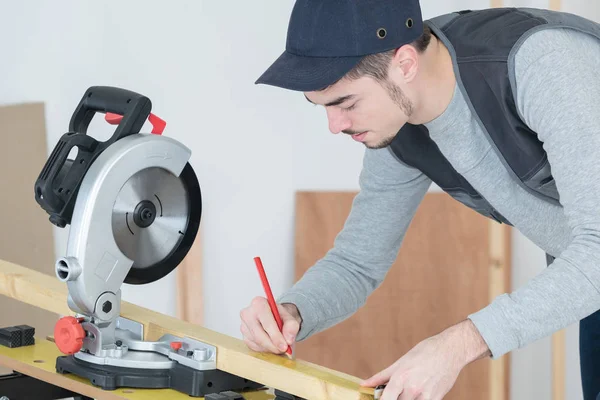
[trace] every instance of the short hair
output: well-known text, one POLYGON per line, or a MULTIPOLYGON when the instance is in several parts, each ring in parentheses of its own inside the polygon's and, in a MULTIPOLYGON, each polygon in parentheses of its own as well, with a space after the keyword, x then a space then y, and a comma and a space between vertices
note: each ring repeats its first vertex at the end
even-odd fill
MULTIPOLYGON (((369 55, 362 58, 357 65, 352 68, 343 78, 354 80, 366 75, 373 77, 377 80, 382 81, 386 79, 389 65, 395 53, 396 49, 369 55)), ((425 24, 423 34, 410 44, 416 48, 417 52, 422 53, 428 48, 433 34, 429 26, 425 24)))

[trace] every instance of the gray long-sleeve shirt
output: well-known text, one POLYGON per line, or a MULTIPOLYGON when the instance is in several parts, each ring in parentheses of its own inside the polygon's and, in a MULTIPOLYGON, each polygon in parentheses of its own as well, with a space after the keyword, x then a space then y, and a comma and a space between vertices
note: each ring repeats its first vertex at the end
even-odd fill
MULTIPOLYGON (((498 297, 486 307, 468 316, 479 330, 495 358, 549 335, 578 321, 600 308, 600 106, 600 79, 596 68, 600 63, 600 41, 585 34, 568 30, 551 29, 535 33, 525 41, 516 55, 515 74, 518 108, 526 123, 543 141, 561 199, 561 207, 545 202, 525 191, 508 173, 473 117, 458 87, 450 104, 443 114, 427 125, 432 138, 449 161, 485 198, 519 230, 542 249, 557 258, 550 266, 523 286, 498 297)), ((388 149, 366 150, 359 180, 360 189, 344 228, 337 236, 333 248, 277 301, 295 303, 304 319, 297 339, 302 340, 350 317, 382 282, 396 258, 408 225, 431 182, 425 175, 398 162, 388 149)))

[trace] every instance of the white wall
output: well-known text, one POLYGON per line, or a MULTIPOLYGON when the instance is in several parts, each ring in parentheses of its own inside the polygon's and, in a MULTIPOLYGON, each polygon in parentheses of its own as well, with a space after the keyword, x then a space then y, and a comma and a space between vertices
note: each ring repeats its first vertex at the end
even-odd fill
MULTIPOLYGON (((289 13, 294 3, 290 0, 241 2, 201 1, 116 1, 98 2, 29 0, 2 3, 0 10, 0 32, 2 53, 0 103, 43 101, 47 104, 49 151, 67 128, 72 111, 87 87, 93 85, 116 85, 143 93, 153 99, 153 111, 168 121, 165 134, 180 140, 192 149, 194 165, 203 191, 203 265, 206 327, 238 337, 239 312, 254 296, 263 293, 251 258, 257 255, 262 257, 276 296, 293 283, 293 231, 294 191, 299 190, 356 190, 362 154, 362 147, 344 137, 329 134, 323 110, 309 105, 302 95, 265 86, 255 86, 253 82, 283 49, 289 13)), ((550 399, 550 339, 544 339, 512 354, 512 399, 550 399)), ((144 287, 124 287, 124 299, 169 314, 175 314, 175 282, 172 276, 144 287)), ((513 238, 514 256, 513 286, 520 286, 545 267, 544 254, 517 232, 513 238)), ((575 326, 568 329, 568 366, 567 399, 580 398, 577 349, 577 330, 575 326)), ((483 0, 421 1, 425 18, 459 9, 488 7, 489 2, 483 0)), ((564 0, 566 10, 590 17, 600 17, 600 6, 584 0, 564 0)), ((505 5, 547 7, 545 0, 506 0, 505 5)), ((57 229, 57 254, 65 250, 66 231, 57 229)), ((105 136, 107 131, 101 123, 93 123, 105 136)))

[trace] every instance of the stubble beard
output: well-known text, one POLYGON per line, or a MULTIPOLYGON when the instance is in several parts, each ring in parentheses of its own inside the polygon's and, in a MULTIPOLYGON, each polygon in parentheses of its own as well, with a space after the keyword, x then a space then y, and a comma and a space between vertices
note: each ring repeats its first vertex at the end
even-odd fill
MULTIPOLYGON (((395 84, 386 78, 386 80, 381 83, 390 98, 408 118, 412 115, 414 108, 413 104, 409 98, 404 93, 399 86, 395 84)), ((370 149, 380 149, 389 146, 393 141, 398 133, 396 132, 371 145, 364 143, 365 146, 370 149)))

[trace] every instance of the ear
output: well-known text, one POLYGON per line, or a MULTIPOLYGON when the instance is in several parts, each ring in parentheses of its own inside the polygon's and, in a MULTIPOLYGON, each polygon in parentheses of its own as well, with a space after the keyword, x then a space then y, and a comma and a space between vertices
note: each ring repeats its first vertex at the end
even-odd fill
POLYGON ((396 70, 395 73, 400 74, 402 79, 406 82, 412 81, 415 77, 417 73, 419 62, 418 52, 413 45, 405 45, 397 49, 392 60, 392 68, 396 70))

